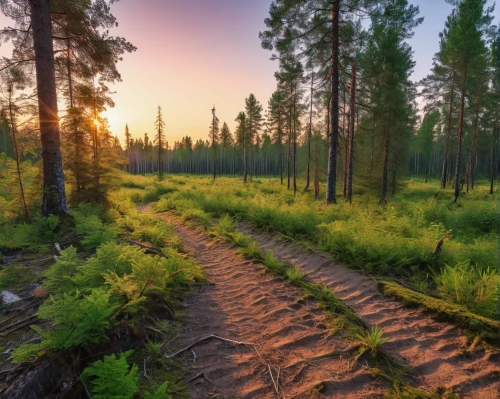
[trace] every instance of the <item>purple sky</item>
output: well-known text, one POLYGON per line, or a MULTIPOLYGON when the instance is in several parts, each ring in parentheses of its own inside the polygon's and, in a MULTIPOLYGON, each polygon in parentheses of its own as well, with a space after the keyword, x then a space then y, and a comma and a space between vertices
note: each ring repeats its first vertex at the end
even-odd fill
MULTIPOLYGON (((264 20, 268 14, 270 0, 121 0, 111 8, 119 23, 119 27, 113 30, 112 34, 124 36, 139 48, 135 53, 127 54, 118 66, 124 80, 112 88, 116 107, 107 113, 113 132, 123 139, 124 126, 127 122, 134 137, 141 136, 148 131, 152 137, 157 106, 162 105, 168 141, 171 143, 185 135, 206 139, 211 118, 211 109, 214 103, 221 123, 226 121, 232 131, 235 126, 234 119, 239 111, 244 109, 244 99, 252 92, 266 108, 268 99, 275 88, 274 72, 278 66, 277 61, 269 61, 271 53, 261 48, 258 32, 265 29, 264 20)), ((452 7, 443 0, 414 0, 413 4, 420 6, 420 16, 425 17, 424 23, 417 28, 411 44, 415 53, 416 67, 412 78, 417 81, 427 75, 432 65, 432 57, 438 49, 438 36, 452 7)), ((0 55, 8 56, 11 48, 2 44, 0 55)), ((12 25, 4 17, 0 17, 1 26, 12 25)), ((494 23, 499 23, 500 13, 496 9, 494 23)))

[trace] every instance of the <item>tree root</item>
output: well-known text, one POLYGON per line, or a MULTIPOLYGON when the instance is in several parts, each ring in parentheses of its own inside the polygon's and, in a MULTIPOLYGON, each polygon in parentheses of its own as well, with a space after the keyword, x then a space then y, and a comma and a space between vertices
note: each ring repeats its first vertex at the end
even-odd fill
POLYGON ((234 345, 253 346, 255 345, 253 343, 249 343, 237 341, 222 337, 213 334, 208 336, 204 337, 188 346, 170 355, 163 355, 167 358, 173 358, 177 356, 182 353, 191 349, 198 344, 202 342, 206 341, 210 339, 215 339, 224 342, 230 343, 234 345))

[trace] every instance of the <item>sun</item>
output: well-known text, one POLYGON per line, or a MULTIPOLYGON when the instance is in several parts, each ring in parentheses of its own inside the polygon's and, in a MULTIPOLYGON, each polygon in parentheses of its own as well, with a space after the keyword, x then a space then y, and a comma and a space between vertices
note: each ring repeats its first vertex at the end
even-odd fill
POLYGON ((108 120, 111 131, 115 132, 120 130, 120 126, 123 124, 124 126, 123 119, 120 114, 119 111, 114 108, 112 108, 105 111, 101 114, 103 118, 105 118, 108 120))

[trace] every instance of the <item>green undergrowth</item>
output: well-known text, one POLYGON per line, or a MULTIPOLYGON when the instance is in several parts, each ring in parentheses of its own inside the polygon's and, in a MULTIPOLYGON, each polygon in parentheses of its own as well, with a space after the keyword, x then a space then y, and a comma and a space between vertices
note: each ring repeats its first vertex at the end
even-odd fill
POLYGON ((387 391, 385 395, 386 399, 407 398, 436 399, 451 398, 455 396, 442 396, 436 393, 427 392, 411 386, 404 382, 407 370, 384 352, 382 347, 388 340, 383 334, 383 329, 375 327, 368 330, 357 314, 342 301, 336 297, 328 287, 307 281, 298 267, 278 260, 272 251, 263 252, 259 247, 254 239, 236 230, 234 219, 226 214, 213 223, 213 219, 203 224, 209 235, 218 240, 234 244, 239 247, 238 251, 243 257, 263 263, 266 269, 284 279, 303 290, 304 296, 297 301, 301 303, 308 299, 315 299, 325 312, 325 320, 332 333, 342 333, 345 338, 353 340, 358 351, 354 363, 367 353, 373 377, 384 380, 392 386, 387 391))
MULTIPOLYGON (((175 315, 174 309, 178 303, 189 291, 192 284, 205 281, 202 271, 194 259, 184 252, 181 239, 176 235, 172 227, 162 221, 138 212, 134 202, 128 195, 120 193, 108 209, 83 203, 71 210, 75 223, 75 231, 83 237, 80 242, 63 250, 58 261, 44 272, 43 288, 49 295, 36 314, 42 324, 32 326, 39 337, 38 342, 22 344, 13 351, 10 361, 17 363, 32 361, 63 352, 82 350, 92 355, 93 348, 111 340, 134 342, 134 352, 120 354, 107 352, 105 357, 97 360, 83 371, 80 381, 93 398, 186 398, 182 369, 175 361, 160 357, 152 363, 142 347, 149 342, 146 338, 153 333, 145 328, 151 326, 154 331, 164 330, 159 324, 169 324, 175 315), (147 367, 148 377, 134 372, 138 366, 147 367)), ((18 267, 1 271, 0 282, 8 283, 19 271, 18 267)))
POLYGON ((389 282, 379 282, 379 288, 384 295, 396 297, 408 305, 423 308, 435 317, 439 319, 448 321, 471 332, 475 335, 478 335, 490 342, 498 344, 500 337, 500 322, 471 312, 464 306, 459 305, 425 295, 403 287, 397 284, 389 282))
POLYGON ((236 178, 218 178, 214 181, 208 177, 184 176, 174 178, 185 183, 181 185, 172 178, 163 184, 169 187, 174 186, 177 190, 162 196, 155 207, 159 211, 174 210, 187 219, 203 225, 212 217, 221 217, 226 214, 236 219, 251 222, 255 228, 279 233, 309 245, 314 245, 353 267, 382 276, 396 276, 417 290, 439 295, 445 300, 467 306, 471 311, 496 319, 500 318, 498 310, 497 236, 500 231, 500 220, 497 207, 496 195, 489 195, 486 186, 480 186, 454 204, 451 191, 439 191, 437 181, 426 184, 409 181, 406 188, 385 207, 379 206, 374 198, 367 194, 355 196, 354 202, 326 206, 322 201, 314 201, 311 192, 298 192, 296 197, 276 180, 268 178, 244 184, 236 178), (450 284, 443 284, 453 269, 460 270, 465 264, 471 271, 469 280, 457 280, 458 291, 467 291, 472 284, 480 295, 473 298, 458 297, 448 288, 450 284))

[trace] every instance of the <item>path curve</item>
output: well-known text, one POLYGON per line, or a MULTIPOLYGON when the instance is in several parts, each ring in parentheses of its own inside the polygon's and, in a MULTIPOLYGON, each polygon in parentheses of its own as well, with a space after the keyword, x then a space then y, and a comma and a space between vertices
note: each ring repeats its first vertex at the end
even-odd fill
POLYGON ((253 238, 263 250, 273 250, 277 259, 293 264, 300 268, 308 280, 328 286, 336 296, 350 306, 368 326, 378 326, 384 328, 384 334, 390 341, 383 347, 390 353, 411 367, 410 374, 417 380, 415 386, 426 389, 446 388, 474 399, 498 399, 500 395, 500 352, 478 349, 470 355, 461 354, 467 341, 466 337, 453 325, 436 321, 418 310, 405 308, 398 300, 386 297, 379 291, 375 280, 333 261, 323 254, 306 252, 276 234, 257 232, 245 223, 238 223, 239 230, 253 238))
MULTIPOLYGON (((169 214, 155 214, 160 218, 174 225, 176 233, 182 238, 184 246, 198 261, 212 285, 197 289, 185 302, 187 316, 183 331, 175 344, 177 348, 183 348, 210 334, 214 334, 238 341, 256 343, 255 349, 251 346, 235 346, 214 340, 198 344, 183 356, 183 360, 192 370, 187 380, 200 375, 188 383, 192 398, 205 398, 220 395, 233 398, 321 398, 374 399, 382 397, 386 387, 382 382, 374 379, 366 366, 360 365, 352 372, 343 373, 349 366, 348 361, 353 355, 348 350, 353 344, 338 336, 331 335, 325 324, 324 313, 313 300, 298 301, 303 295, 300 289, 270 273, 266 273, 262 265, 243 259, 236 254, 236 249, 222 243, 216 243, 198 229, 185 226, 179 218, 169 214), (282 394, 276 395, 269 369, 277 381, 278 370, 282 394), (314 396, 313 390, 322 385, 322 395, 314 396)), ((142 207, 142 212, 150 212, 152 207, 142 207)))

